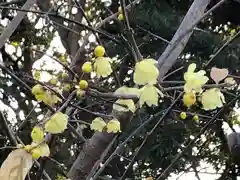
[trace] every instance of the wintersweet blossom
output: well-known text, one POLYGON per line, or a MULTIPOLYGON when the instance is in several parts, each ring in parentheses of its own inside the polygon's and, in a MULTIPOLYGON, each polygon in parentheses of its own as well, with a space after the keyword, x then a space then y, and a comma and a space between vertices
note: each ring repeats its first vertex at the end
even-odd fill
POLYGON ((108 57, 98 57, 97 59, 96 57, 93 67, 94 67, 94 71, 95 71, 98 78, 101 77, 105 78, 105 77, 109 76, 112 72, 111 64, 110 63, 111 59, 108 57))
POLYGON ((193 106, 191 105, 195 104, 196 100, 196 96, 194 92, 190 92, 188 93, 184 93, 183 100, 184 105, 188 107, 193 106))
POLYGON ((153 105, 157 106, 158 104, 159 94, 162 98, 163 96, 163 95, 161 91, 153 85, 146 85, 141 89, 141 93, 139 99, 140 106, 141 108, 144 103, 146 103, 150 108, 153 105))
POLYGON ((106 125, 107 125, 104 120, 100 117, 96 117, 98 118, 95 118, 92 122, 90 126, 91 130, 102 132, 106 125))
POLYGON ((154 65, 158 62, 156 60, 152 59, 145 59, 141 61, 137 63, 136 63, 135 67, 134 78, 134 82, 139 85, 143 85, 148 84, 152 85, 157 83, 157 79, 159 74, 159 72, 156 66, 154 65))
POLYGON ((119 111, 125 112, 130 111, 134 113, 136 109, 135 105, 133 100, 129 99, 120 99, 116 101, 113 105, 113 109, 119 111))
POLYGON ((68 115, 65 114, 61 112, 58 112, 56 113, 46 122, 44 127, 46 132, 51 132, 49 133, 56 134, 61 133, 67 128, 68 120, 68 115))
POLYGON ((225 100, 224 96, 220 91, 220 89, 216 88, 212 88, 210 89, 205 91, 202 95, 201 100, 203 107, 204 110, 211 110, 222 107, 225 102, 225 100))
POLYGON ((110 133, 114 133, 121 132, 120 126, 120 122, 116 119, 113 119, 109 121, 106 127, 107 128, 107 132, 110 133))
POLYGON ((121 94, 136 95, 138 98, 140 94, 140 89, 136 88, 131 88, 124 86, 123 86, 119 88, 113 93, 116 94, 121 94))
POLYGON ((206 72, 203 70, 197 71, 199 72, 194 72, 196 68, 196 64, 194 63, 193 63, 189 65, 188 70, 188 71, 184 73, 184 78, 185 82, 184 89, 185 92, 190 92, 194 90, 196 92, 200 92, 202 87, 209 79, 206 75, 205 77, 206 72))

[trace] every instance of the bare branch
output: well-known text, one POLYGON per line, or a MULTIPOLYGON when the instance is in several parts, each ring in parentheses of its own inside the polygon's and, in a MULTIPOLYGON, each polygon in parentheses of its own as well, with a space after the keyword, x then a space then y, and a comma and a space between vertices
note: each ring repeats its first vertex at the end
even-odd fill
MULTIPOLYGON (((21 11, 17 13, 17 14, 10 23, 1 35, 0 40, 0 49, 2 48, 6 41, 10 38, 12 34, 18 26, 27 13, 28 12, 21 11)), ((36 0, 27 0, 26 2, 21 9, 25 10, 29 10, 36 2, 36 0)))
POLYGON ((163 77, 169 70, 177 59, 178 57, 184 49, 192 33, 192 31, 197 24, 214 10, 225 2, 227 0, 223 0, 218 3, 212 8, 207 12, 204 15, 204 12, 206 8, 210 1, 211 0, 195 0, 192 4, 177 31, 172 39, 170 43, 160 57, 159 57, 158 61, 158 65, 160 72, 159 79, 160 81, 163 77))
POLYGON ((158 176, 156 180, 163 180, 165 179, 167 175, 173 167, 184 154, 186 150, 190 148, 203 133, 206 132, 206 131, 213 122, 216 121, 217 117, 218 117, 222 114, 223 110, 231 104, 233 104, 238 98, 239 100, 240 95, 233 99, 228 103, 226 104, 212 117, 199 132, 195 137, 195 138, 188 143, 183 150, 174 157, 170 165, 158 176))
POLYGON ((226 41, 212 56, 207 62, 205 65, 206 66, 208 66, 216 56, 220 54, 221 51, 225 48, 233 41, 240 35, 240 31, 238 32, 233 36, 226 41))
POLYGON ((18 142, 17 144, 17 140, 15 136, 14 135, 14 134, 8 125, 7 120, 6 120, 2 111, 0 111, 0 120, 4 127, 4 129, 6 132, 6 134, 10 141, 12 145, 17 146, 18 142))

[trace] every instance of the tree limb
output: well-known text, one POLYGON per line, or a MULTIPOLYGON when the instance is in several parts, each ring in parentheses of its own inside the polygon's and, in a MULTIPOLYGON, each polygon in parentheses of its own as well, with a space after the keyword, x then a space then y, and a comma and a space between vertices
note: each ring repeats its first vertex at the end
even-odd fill
MULTIPOLYGON (((27 13, 28 12, 21 11, 20 10, 10 23, 1 35, 0 38, 0 49, 2 48, 6 41, 7 40, 11 37, 12 34, 16 29, 20 23, 27 13)), ((27 0, 26 2, 21 9, 28 10, 36 3, 36 0, 27 0)))
POLYGON ((204 14, 204 12, 206 8, 210 1, 211 0, 195 0, 192 4, 190 8, 184 18, 177 31, 172 39, 170 43, 160 57, 159 56, 158 63, 160 73, 159 77, 160 81, 163 77, 168 71, 172 66, 177 59, 178 57, 184 49, 189 39, 192 34, 192 31, 188 32, 187 33, 188 29, 192 27, 204 14), (187 32, 181 40, 179 42, 178 40, 180 36, 181 35, 185 33, 186 32, 187 32), (174 48, 172 47, 175 46, 174 48))

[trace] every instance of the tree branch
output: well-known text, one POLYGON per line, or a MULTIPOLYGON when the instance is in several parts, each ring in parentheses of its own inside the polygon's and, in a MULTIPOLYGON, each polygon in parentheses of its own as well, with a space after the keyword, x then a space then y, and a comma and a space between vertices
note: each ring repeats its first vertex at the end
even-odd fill
MULTIPOLYGON (((21 22, 23 18, 24 18, 27 13, 28 12, 21 11, 17 13, 17 14, 10 23, 1 35, 0 38, 0 49, 2 48, 6 41, 7 40, 11 37, 12 34, 21 22)), ((36 2, 36 0, 27 0, 26 2, 21 9, 25 10, 29 10, 36 2)))
POLYGON ((17 146, 18 142, 17 144, 17 140, 15 136, 14 135, 14 134, 10 128, 7 123, 7 120, 6 120, 2 111, 0 111, 0 122, 1 120, 4 127, 5 132, 6 130, 6 134, 10 141, 12 145, 17 146))
POLYGON ((210 2, 210 0, 195 0, 192 4, 186 15, 183 20, 174 36, 169 44, 158 60, 158 66, 160 71, 159 78, 160 81, 163 77, 169 70, 175 62, 184 49, 192 33, 193 28, 204 18, 211 12, 221 5, 221 4, 227 0, 223 0, 219 2, 219 3, 212 8, 206 13, 204 15, 204 12, 207 6, 210 2))

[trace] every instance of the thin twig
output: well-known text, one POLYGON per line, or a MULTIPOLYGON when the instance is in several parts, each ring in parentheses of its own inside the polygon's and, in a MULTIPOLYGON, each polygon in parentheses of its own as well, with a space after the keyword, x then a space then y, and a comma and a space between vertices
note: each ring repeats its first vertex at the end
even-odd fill
POLYGON ((185 67, 182 66, 173 71, 167 74, 163 77, 161 81, 163 81, 170 76, 183 69, 185 67))
MULTIPOLYGON (((87 22, 88 26, 89 26, 93 27, 86 14, 83 7, 81 5, 77 0, 74 0, 74 1, 80 10, 83 15, 83 16, 87 22)), ((95 36, 98 43, 100 44, 100 40, 98 36, 94 31, 93 33, 95 36)))
POLYGON ((121 143, 109 157, 102 166, 97 172, 91 180, 96 180, 97 176, 98 177, 105 168, 111 161, 115 156, 116 154, 117 156, 120 152, 132 138, 134 136, 138 133, 139 133, 141 129, 145 127, 145 125, 147 125, 149 123, 165 111, 166 110, 163 110, 159 112, 154 115, 152 115, 149 119, 145 121, 135 130, 121 143), (94 177, 95 179, 93 179, 94 177))
MULTIPOLYGON (((72 64, 75 65, 79 58, 81 53, 84 52, 84 48, 88 41, 88 39, 91 34, 91 32, 89 32, 85 37, 84 35, 83 42, 82 46, 78 49, 78 50, 75 55, 72 61, 72 64)), ((108 17, 101 21, 99 21, 101 22, 95 25, 97 26, 93 26, 97 29, 98 29, 108 22, 112 21, 111 20, 116 18, 118 14, 119 13, 116 13, 108 17)), ((136 0, 134 1, 130 4, 131 5, 126 6, 126 10, 128 10, 132 7, 131 6, 136 4, 142 0, 136 0)))
POLYGON ((83 135, 76 131, 76 130, 69 122, 68 124, 68 128, 77 138, 79 140, 83 142, 86 142, 86 138, 83 137, 83 135))
POLYGON ((171 44, 171 42, 161 37, 160 36, 153 33, 149 31, 144 28, 143 28, 138 25, 137 24, 137 28, 138 28, 143 31, 147 33, 155 38, 159 39, 168 44, 171 44))
POLYGON ((4 128, 4 129, 6 132, 6 134, 10 141, 12 145, 17 146, 18 142, 17 144, 17 140, 16 137, 15 137, 13 132, 10 128, 4 115, 2 111, 0 111, 0 119, 4 128))
POLYGON ((172 103, 169 107, 164 113, 159 120, 151 130, 151 131, 147 133, 143 141, 136 152, 135 152, 134 156, 131 161, 124 173, 120 179, 120 180, 124 180, 127 173, 130 169, 134 163, 137 156, 142 148, 149 138, 158 127, 164 120, 164 119, 168 113, 172 110, 173 107, 180 98, 182 97, 183 93, 182 91, 178 96, 172 103))
POLYGON ((24 86, 27 90, 31 92, 31 88, 23 81, 18 77, 11 71, 6 67, 4 65, 0 64, 0 68, 8 74, 20 84, 24 86))
POLYGON ((137 45, 136 41, 134 37, 134 33, 132 27, 131 29, 128 17, 126 10, 126 7, 125 0, 120 0, 120 2, 123 14, 125 25, 127 29, 128 33, 129 39, 134 50, 134 52, 133 52, 137 59, 135 59, 135 62, 139 62, 138 61, 143 59, 143 58, 137 45))
MULTIPOLYGON (((5 30, 1 33, 0 40, 0 50, 8 39, 9 39, 12 34, 16 29, 21 22, 23 18, 24 18, 27 13, 23 11, 19 12, 17 14, 9 24, 5 30)), ((36 2, 36 0, 27 0, 21 9, 22 10, 29 10, 36 2)))
POLYGON ((79 110, 82 111, 88 112, 88 113, 93 115, 97 117, 101 117, 109 119, 112 119, 114 117, 111 115, 104 114, 97 112, 93 112, 85 108, 80 107, 80 106, 74 104, 70 104, 70 106, 74 107, 79 110))
POLYGON ((130 94, 114 93, 102 93, 98 91, 91 89, 90 90, 88 93, 89 95, 97 97, 108 98, 123 99, 138 99, 138 96, 134 94, 130 94))
MULTIPOLYGON (((192 116, 197 115, 201 118, 207 119, 211 119, 213 117, 211 116, 204 115, 202 114, 198 114, 190 112, 186 112, 187 115, 191 115, 192 116)), ((180 113, 182 112, 182 110, 172 109, 173 112, 180 113)), ((222 119, 221 119, 217 119, 215 120, 222 121, 222 119)))
POLYGON ((14 146, 3 146, 5 147, 0 147, 0 150, 7 149, 16 149, 18 147, 14 146))
POLYGON ((27 123, 29 119, 28 119, 32 113, 39 104, 40 103, 38 103, 34 106, 33 107, 30 111, 25 118, 25 119, 18 127, 17 132, 16 130, 16 135, 18 135, 19 131, 23 130, 21 129, 24 128, 27 123))
MULTIPOLYGON (((109 22, 113 19, 117 18, 118 14, 119 13, 114 13, 116 14, 113 14, 110 16, 101 21, 96 27, 98 28, 102 26, 108 22, 109 22)), ((128 5, 127 5, 125 9, 128 10, 130 10, 132 6, 137 4, 140 3, 141 0, 134 0, 133 2, 128 5)))
MULTIPOLYGON (((96 180, 97 178, 101 173, 104 169, 110 162, 117 153, 118 155, 120 151, 125 145, 133 135, 133 133, 122 143, 122 144, 118 146, 114 152, 112 154, 106 161, 103 165, 94 176, 92 179, 92 180, 96 180)), ((158 125, 162 123, 162 122, 165 117, 173 107, 177 101, 182 95, 184 93, 180 93, 179 95, 169 107, 164 113, 161 117, 160 119, 155 125, 150 132, 148 132, 143 142, 142 141, 142 145, 143 143, 144 145, 150 135, 153 133, 158 126, 158 125)), ((134 132, 138 132, 141 128, 139 128, 135 131, 134 132)), ((141 125, 140 127, 142 127, 141 125)))
POLYGON ((198 180, 202 180, 201 179, 198 173, 196 166, 194 165, 193 167, 195 175, 198 180))
POLYGON ((226 41, 218 50, 214 53, 204 66, 208 66, 215 57, 220 54, 220 52, 234 40, 236 40, 234 39, 240 35, 240 31, 237 32, 239 33, 237 33, 226 41))
POLYGON ((79 76, 75 73, 71 70, 73 69, 71 69, 66 65, 60 61, 56 58, 48 54, 47 53, 37 49, 33 48, 30 49, 32 50, 39 53, 43 54, 49 57, 60 64, 69 72, 75 77, 77 77, 79 80, 79 76))
MULTIPOLYGON (((204 88, 214 88, 227 87, 230 85, 226 83, 222 83, 220 84, 208 84, 201 86, 204 88)), ((171 87, 163 88, 165 92, 175 90, 180 90, 184 89, 184 86, 174 86, 176 87, 171 87)))
POLYGON ((166 176, 170 171, 173 167, 184 154, 187 149, 191 147, 200 136, 207 130, 211 123, 212 125, 213 123, 216 119, 222 112, 226 107, 233 103, 237 100, 238 100, 240 96, 239 94, 236 98, 232 99, 229 103, 224 105, 215 115, 215 116, 210 119, 206 124, 195 137, 195 138, 188 143, 185 147, 186 148, 179 153, 179 154, 174 157, 171 163, 162 173, 163 174, 160 174, 156 180, 163 180, 167 177, 166 176))
MULTIPOLYGON (((64 17, 55 13, 49 13, 48 16, 52 16, 56 18, 59 18, 65 21, 72 23, 74 23, 79 26, 89 30, 93 32, 94 34, 95 32, 100 34, 106 37, 116 43, 119 44, 120 42, 119 40, 108 34, 108 33, 98 29, 92 27, 84 24, 80 22, 64 17)), ((19 11, 26 12, 30 12, 36 14, 40 14, 38 15, 44 16, 47 12, 38 11, 22 9, 11 7, 0 6, 0 9, 9 9, 19 11)))

